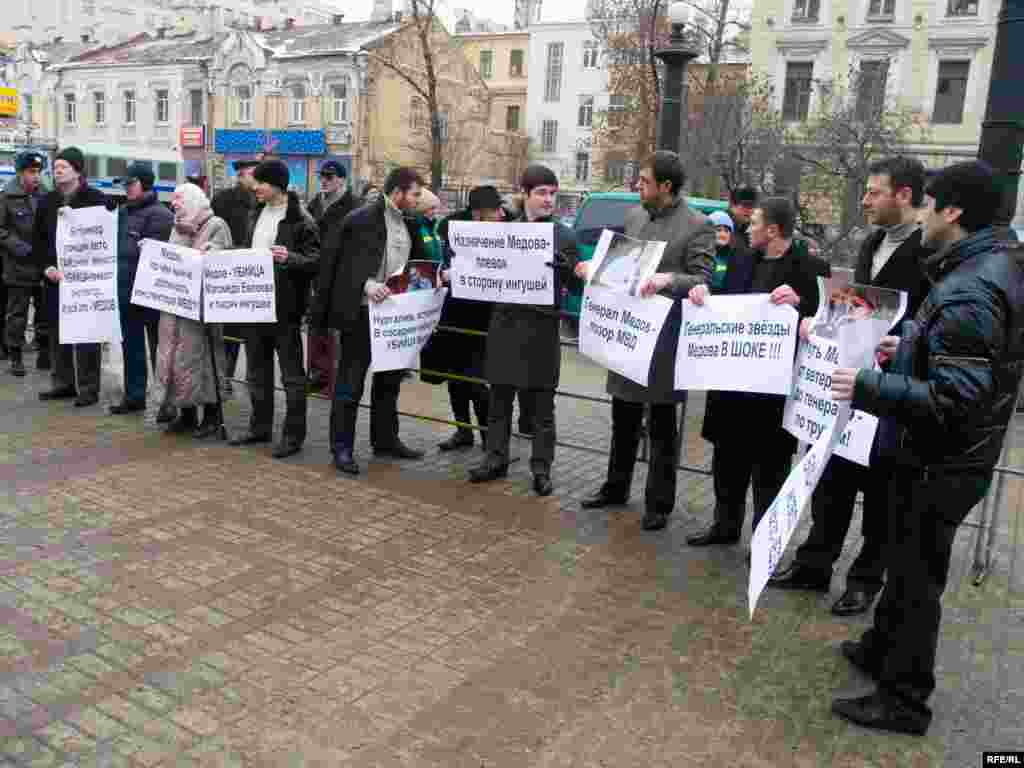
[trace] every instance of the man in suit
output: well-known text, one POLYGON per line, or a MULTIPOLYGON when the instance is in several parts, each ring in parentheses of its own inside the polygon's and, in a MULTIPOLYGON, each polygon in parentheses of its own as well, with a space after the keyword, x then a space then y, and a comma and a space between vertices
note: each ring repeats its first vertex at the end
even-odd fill
MULTIPOLYGON (((868 610, 882 587, 885 568, 886 527, 889 514, 889 471, 879 466, 864 467, 839 456, 832 456, 812 497, 812 527, 805 542, 798 549, 793 563, 769 579, 769 585, 780 588, 824 592, 829 590, 833 567, 839 557, 849 528, 858 491, 864 494, 862 526, 863 545, 847 576, 846 591, 832 606, 833 614, 843 616, 861 614, 868 610)), ((857 262, 854 283, 906 291, 908 295, 907 317, 913 317, 930 287, 921 265, 932 251, 923 245, 917 220, 924 193, 925 171, 919 160, 894 156, 871 165, 865 194, 862 203, 866 220, 879 229, 864 240, 857 262)))
MULTIPOLYGON (((677 419, 676 404, 685 400, 686 391, 674 391, 674 376, 682 300, 694 286, 712 281, 715 235, 706 217, 689 209, 682 191, 686 176, 681 160, 675 152, 658 151, 646 161, 640 171, 640 191, 642 206, 627 212, 626 235, 642 240, 663 241, 667 244, 656 274, 640 286, 641 295, 661 294, 674 300, 673 307, 656 343, 648 386, 644 387, 614 372, 608 373, 607 390, 612 396, 612 443, 606 480, 596 492, 582 501, 582 507, 586 509, 625 504, 628 500, 637 453, 645 406, 650 406, 651 458, 645 495, 646 511, 641 524, 646 531, 664 528, 675 504, 677 469, 677 419)), ((588 263, 582 263, 576 270, 581 277, 586 276, 588 263)))
MULTIPOLYGON (((690 546, 736 544, 740 539, 746 508, 747 488, 752 485, 754 506, 752 529, 756 527, 781 488, 790 470, 797 440, 782 427, 786 395, 721 391, 708 393, 702 437, 714 444, 712 467, 715 495, 714 522, 709 528, 686 539, 690 546)), ((804 243, 792 240, 796 213, 792 202, 785 198, 765 198, 752 213, 750 231, 752 253, 735 256, 729 267, 723 294, 768 293, 772 302, 796 307, 801 318, 814 315, 819 303, 817 276, 830 274, 829 264, 808 254, 804 243)), ((702 305, 710 292, 708 285, 698 285, 690 291, 689 299, 695 304, 702 305)))
POLYGON ((547 306, 495 303, 492 313, 487 342, 486 376, 492 388, 486 444, 487 458, 469 473, 471 482, 487 482, 506 476, 508 470, 512 407, 518 390, 522 402, 527 402, 532 416, 533 446, 530 467, 533 477, 533 489, 540 496, 547 496, 554 492, 550 474, 556 440, 554 398, 560 374, 561 350, 559 309, 562 286, 579 282, 574 274, 577 257, 576 241, 573 232, 554 218, 554 205, 558 190, 558 179, 550 169, 537 163, 527 167, 521 180, 524 202, 520 222, 554 223, 553 284, 551 304, 547 306))
MULTIPOLYGON (((369 302, 381 303, 391 294, 385 283, 389 276, 403 271, 408 261, 422 258, 422 243, 411 215, 418 203, 423 183, 418 173, 410 167, 398 167, 387 176, 383 194, 372 203, 355 210, 346 217, 322 260, 312 325, 320 331, 329 327, 341 331, 341 346, 331 420, 334 463, 337 471, 354 476, 361 471, 353 455, 357 415, 371 361, 369 318, 369 302)), ((424 454, 407 446, 398 437, 397 401, 405 371, 398 370, 375 373, 372 379, 370 427, 374 454, 403 459, 420 459, 424 454)))

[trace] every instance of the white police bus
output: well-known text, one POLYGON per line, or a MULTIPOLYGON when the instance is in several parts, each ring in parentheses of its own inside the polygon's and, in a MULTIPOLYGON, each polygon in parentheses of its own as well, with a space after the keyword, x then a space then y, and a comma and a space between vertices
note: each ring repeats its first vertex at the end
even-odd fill
MULTIPOLYGON (((126 175, 128 165, 134 161, 125 158, 100 155, 87 155, 85 172, 90 184, 114 198, 123 197, 125 193, 124 188, 116 181, 126 175)), ((156 177, 155 189, 160 200, 168 204, 171 202, 175 188, 185 179, 183 162, 156 162, 141 160, 150 163, 156 177)), ((5 152, 0 154, 0 190, 15 176, 14 153, 5 152)), ((26 151, 37 151, 44 159, 43 179, 46 186, 52 189, 53 183, 50 165, 52 155, 48 151, 27 147, 26 151)))

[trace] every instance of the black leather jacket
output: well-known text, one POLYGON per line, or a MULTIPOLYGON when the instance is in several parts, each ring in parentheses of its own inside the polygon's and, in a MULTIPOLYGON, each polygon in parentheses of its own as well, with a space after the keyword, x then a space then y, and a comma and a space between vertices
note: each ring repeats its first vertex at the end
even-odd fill
POLYGON ((928 258, 924 269, 934 285, 912 321, 904 322, 897 354, 886 372, 862 370, 856 380, 853 407, 881 417, 878 436, 878 456, 885 460, 930 470, 991 470, 999 460, 1003 439, 1014 410, 1022 368, 1022 331, 1024 327, 1024 289, 1021 272, 1011 255, 997 248, 991 229, 985 229, 928 258))

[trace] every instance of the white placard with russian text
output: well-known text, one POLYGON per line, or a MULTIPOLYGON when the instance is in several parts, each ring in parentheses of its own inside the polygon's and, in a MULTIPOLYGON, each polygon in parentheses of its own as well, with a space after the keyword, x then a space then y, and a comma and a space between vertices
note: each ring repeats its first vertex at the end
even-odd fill
POLYGON ((369 327, 371 351, 371 371, 377 372, 418 368, 419 354, 438 325, 447 289, 421 290, 392 295, 380 303, 369 302, 369 327))
POLYGON ((463 222, 451 221, 449 232, 449 243, 453 250, 450 279, 453 298, 503 303, 553 306, 555 302, 553 265, 554 259, 554 224, 463 222))
POLYGON ((603 366, 643 386, 647 386, 655 344, 672 307, 672 301, 664 297, 639 298, 614 289, 590 284, 585 290, 580 317, 579 348, 581 353, 603 366))
POLYGON ((201 302, 203 255, 200 251, 180 245, 146 239, 141 245, 140 256, 130 303, 197 321, 201 318, 201 302))
POLYGON ((212 251, 203 254, 203 318, 205 323, 273 323, 277 321, 276 311, 275 279, 273 258, 269 249, 239 249, 235 250, 212 251))
POLYGON ((59 213, 56 248, 59 270, 64 274, 59 286, 59 343, 64 344, 112 342, 120 343, 122 339, 118 302, 117 279, 117 216, 102 206, 75 209, 64 207, 59 213))

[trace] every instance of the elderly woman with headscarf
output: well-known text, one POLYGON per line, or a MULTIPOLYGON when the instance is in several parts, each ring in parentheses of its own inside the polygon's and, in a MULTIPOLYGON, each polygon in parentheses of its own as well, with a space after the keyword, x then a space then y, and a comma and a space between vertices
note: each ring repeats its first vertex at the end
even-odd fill
MULTIPOLYGON (((165 404, 178 407, 179 415, 167 428, 168 433, 182 433, 193 431, 194 438, 201 439, 217 434, 223 423, 223 415, 218 402, 215 373, 209 344, 212 339, 219 372, 225 371, 223 329, 218 325, 206 326, 202 323, 162 312, 160 316, 157 361, 157 375, 166 392, 165 404), (198 408, 203 407, 203 424, 198 424, 198 408)), ((232 238, 229 226, 224 220, 214 215, 210 202, 200 188, 192 183, 178 185, 171 204, 175 212, 175 220, 170 242, 203 251, 228 249, 232 247, 232 238)))

